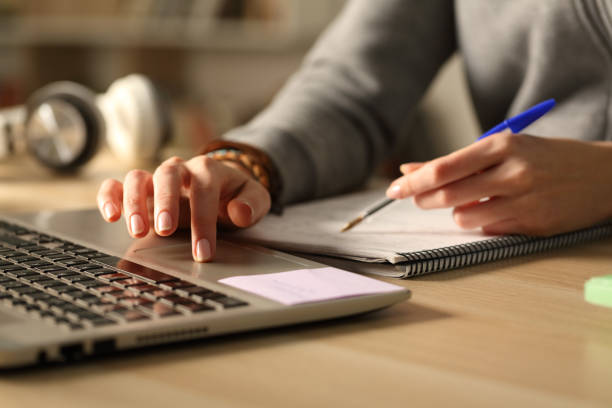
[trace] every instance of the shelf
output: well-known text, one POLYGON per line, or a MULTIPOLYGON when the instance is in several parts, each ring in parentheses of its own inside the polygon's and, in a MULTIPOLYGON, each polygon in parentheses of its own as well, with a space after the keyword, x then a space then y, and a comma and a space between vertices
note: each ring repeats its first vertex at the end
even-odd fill
POLYGON ((192 50, 261 51, 274 52, 299 47, 307 47, 318 33, 281 21, 215 21, 210 19, 158 18, 102 17, 75 17, 47 16, 43 17, 31 16, 31 17, 0 18, 0 47, 47 46, 64 45, 103 47, 168 47, 192 50))

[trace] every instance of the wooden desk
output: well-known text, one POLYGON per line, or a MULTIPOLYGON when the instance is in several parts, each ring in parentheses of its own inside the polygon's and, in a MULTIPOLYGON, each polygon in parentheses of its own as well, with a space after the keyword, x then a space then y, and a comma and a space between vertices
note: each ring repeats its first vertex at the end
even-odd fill
MULTIPOLYGON (((413 290, 413 299, 388 309, 364 316, 161 347, 59 367, 0 373, 0 407, 113 407, 118 406, 283 407, 345 406, 356 407, 460 406, 475 407, 531 406, 546 407, 612 406, 612 309, 593 306, 583 302, 583 284, 587 277, 612 273, 612 239, 561 251, 436 274, 404 281, 392 280, 413 290)), ((115 169, 113 160, 100 159, 76 178, 54 179, 42 170, 16 163, 0 164, 0 207, 2 211, 94 207, 97 186, 104 177, 122 174, 123 169, 115 169)))

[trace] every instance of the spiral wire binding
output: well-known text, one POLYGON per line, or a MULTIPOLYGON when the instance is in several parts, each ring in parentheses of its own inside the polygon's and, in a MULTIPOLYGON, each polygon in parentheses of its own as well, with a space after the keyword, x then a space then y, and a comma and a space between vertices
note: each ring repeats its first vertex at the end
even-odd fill
POLYGON ((527 255, 604 238, 612 235, 612 220, 595 226, 549 237, 533 237, 521 235, 513 235, 494 238, 483 241, 409 253, 398 253, 407 259, 398 265, 405 269, 404 277, 412 277, 439 271, 454 269, 519 256, 527 255))

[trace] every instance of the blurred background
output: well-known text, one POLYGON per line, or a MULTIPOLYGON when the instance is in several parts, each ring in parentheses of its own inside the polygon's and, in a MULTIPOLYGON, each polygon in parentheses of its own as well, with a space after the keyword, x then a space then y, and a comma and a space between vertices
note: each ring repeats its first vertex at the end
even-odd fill
POLYGON ((179 123, 191 128, 180 131, 175 140, 177 144, 191 143, 200 144, 207 138, 245 121, 264 105, 298 65, 303 55, 321 31, 343 6, 343 0, 45 0, 0 0, 0 106, 8 106, 24 102, 31 92, 52 81, 73 80, 102 93, 117 78, 135 72, 148 76, 172 102, 182 119, 179 123))
MULTIPOLYGON (((150 78, 168 102, 173 136, 160 155, 159 160, 174 155, 189 157, 209 141, 235 126, 242 124, 262 109, 299 65, 304 55, 320 33, 333 19, 345 4, 345 0, 0 0, 0 109, 25 103, 33 92, 45 85, 60 80, 76 81, 97 93, 104 93, 116 79, 137 72, 150 78)), ((95 193, 100 181, 107 177, 121 178, 135 163, 117 160, 103 147, 102 152, 77 173, 59 174, 44 168, 28 154, 13 155, 0 161, 0 211, 25 211, 42 207, 32 197, 62 197, 45 201, 49 208, 69 208, 95 205, 95 193)), ((459 57, 454 57, 444 68, 441 75, 431 87, 416 117, 413 132, 418 136, 405 147, 412 160, 421 160, 448 152, 469 143, 478 132, 471 110, 459 57)), ((386 169, 396 169, 396 160, 389 162, 386 169)), ((156 162, 143 164, 153 169, 156 162)))

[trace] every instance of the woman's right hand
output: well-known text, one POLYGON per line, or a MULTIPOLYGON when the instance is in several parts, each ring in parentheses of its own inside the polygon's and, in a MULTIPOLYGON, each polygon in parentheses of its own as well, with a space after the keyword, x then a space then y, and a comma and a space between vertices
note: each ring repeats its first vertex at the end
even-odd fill
POLYGON ((132 170, 126 176, 123 183, 114 179, 107 179, 101 184, 97 196, 98 207, 107 222, 116 222, 123 212, 128 231, 133 238, 145 237, 153 226, 159 236, 168 236, 178 228, 190 225, 193 257, 197 262, 206 262, 212 260, 215 254, 217 222, 227 226, 246 227, 253 225, 270 211, 271 199, 268 190, 239 165, 231 162, 219 161, 204 155, 199 155, 187 161, 174 157, 163 162, 153 173, 142 170, 132 170))

